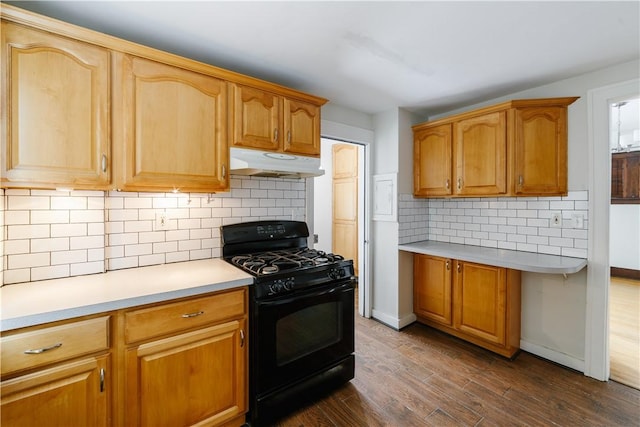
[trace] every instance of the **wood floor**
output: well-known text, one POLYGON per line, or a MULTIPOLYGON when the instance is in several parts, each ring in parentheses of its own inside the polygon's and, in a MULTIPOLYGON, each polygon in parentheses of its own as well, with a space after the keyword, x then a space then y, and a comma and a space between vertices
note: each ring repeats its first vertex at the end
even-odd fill
POLYGON ((351 382, 329 395, 279 421, 276 425, 284 427, 347 426, 526 426, 640 426, 640 391, 613 381, 601 382, 524 352, 511 361, 422 325, 414 324, 398 332, 372 320, 356 316, 356 375, 351 382))
POLYGON ((611 277, 609 297, 609 303, 610 363, 610 378, 630 386, 640 389, 640 281, 636 280, 611 277))

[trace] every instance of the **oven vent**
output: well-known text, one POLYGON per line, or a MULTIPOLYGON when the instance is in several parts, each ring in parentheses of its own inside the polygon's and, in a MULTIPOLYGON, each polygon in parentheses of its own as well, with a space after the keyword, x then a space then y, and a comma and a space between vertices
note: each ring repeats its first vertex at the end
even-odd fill
POLYGON ((230 169, 232 174, 252 176, 287 178, 304 178, 324 175, 324 170, 320 169, 320 159, 315 157, 288 154, 232 147, 230 150, 230 169))

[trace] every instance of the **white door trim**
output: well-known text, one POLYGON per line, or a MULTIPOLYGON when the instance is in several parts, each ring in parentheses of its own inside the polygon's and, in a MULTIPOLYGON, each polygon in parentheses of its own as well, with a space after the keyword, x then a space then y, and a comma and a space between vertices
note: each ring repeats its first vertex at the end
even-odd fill
POLYGON ((585 375, 604 381, 609 379, 608 294, 610 272, 609 257, 609 218, 611 169, 610 164, 609 125, 609 104, 625 98, 636 96, 640 93, 640 78, 629 81, 588 91, 588 139, 590 162, 589 197, 588 260, 585 335, 585 375))

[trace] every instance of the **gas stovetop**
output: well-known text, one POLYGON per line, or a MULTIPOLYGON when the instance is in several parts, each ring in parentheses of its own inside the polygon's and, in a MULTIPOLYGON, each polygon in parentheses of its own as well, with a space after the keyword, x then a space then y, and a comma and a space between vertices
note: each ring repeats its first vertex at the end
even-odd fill
POLYGON ((294 248, 283 250, 262 252, 251 254, 244 254, 236 255, 230 258, 231 263, 258 277, 263 276, 286 272, 299 272, 319 266, 331 265, 345 259, 342 256, 307 248, 294 248))
POLYGON ((223 246, 222 251, 224 260, 254 276, 254 288, 255 298, 260 299, 288 295, 292 293, 347 280, 355 281, 353 260, 345 260, 342 256, 308 248, 307 243, 309 232, 306 223, 298 221, 276 220, 241 223, 221 227, 223 246))

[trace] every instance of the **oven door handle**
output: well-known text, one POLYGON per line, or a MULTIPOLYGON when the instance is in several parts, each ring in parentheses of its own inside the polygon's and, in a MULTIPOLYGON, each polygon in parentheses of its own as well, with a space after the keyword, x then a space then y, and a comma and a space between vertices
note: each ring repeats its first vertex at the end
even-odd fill
POLYGON ((265 301, 263 300, 258 300, 255 304, 265 307, 271 307, 289 303, 293 301, 299 300, 299 298, 316 298, 349 289, 353 289, 354 279, 349 279, 349 280, 336 283, 312 291, 295 293, 265 301))

